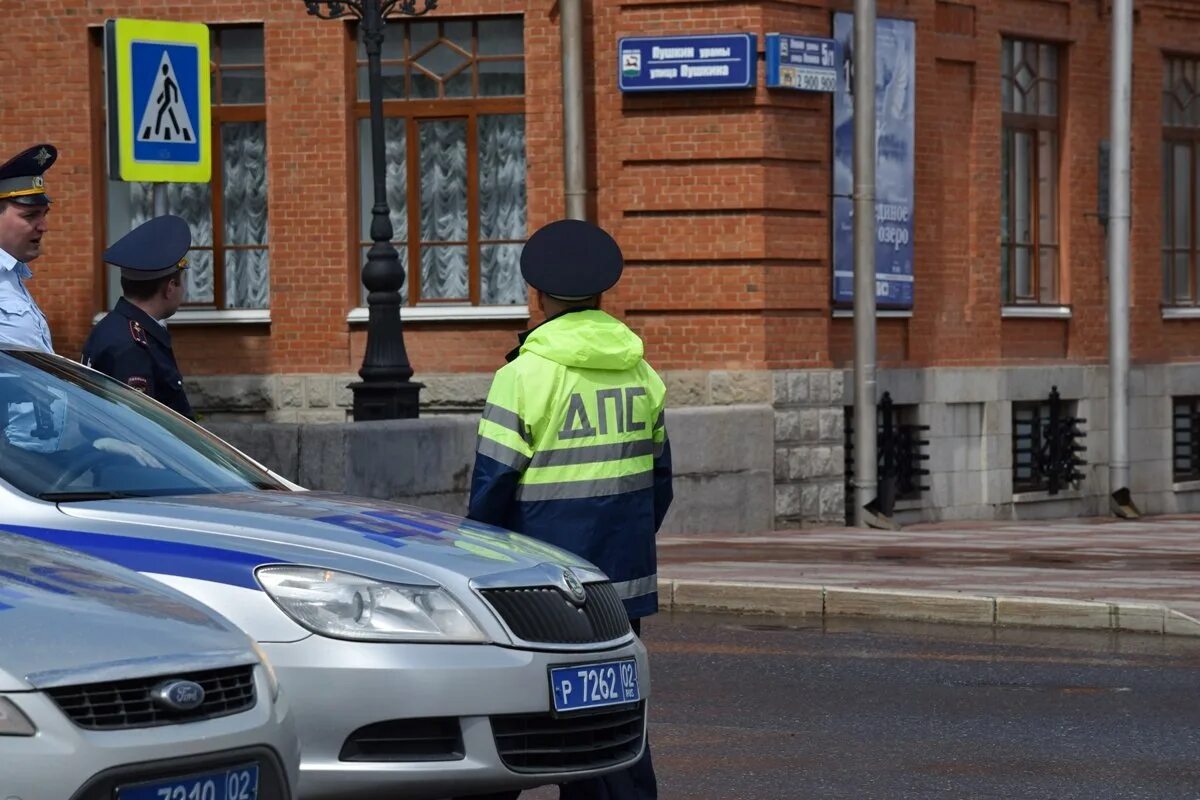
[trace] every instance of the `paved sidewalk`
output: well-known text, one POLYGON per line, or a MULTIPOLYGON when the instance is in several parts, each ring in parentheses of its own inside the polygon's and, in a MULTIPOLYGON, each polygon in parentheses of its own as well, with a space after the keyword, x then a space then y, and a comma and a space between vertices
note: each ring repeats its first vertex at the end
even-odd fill
POLYGON ((660 590, 663 608, 876 617, 979 624, 1114 629, 1200 636, 1200 516, 1174 516, 1125 521, 1106 518, 1029 522, 967 522, 912 525, 899 532, 850 528, 824 528, 722 536, 708 535, 660 537, 658 541, 660 590))

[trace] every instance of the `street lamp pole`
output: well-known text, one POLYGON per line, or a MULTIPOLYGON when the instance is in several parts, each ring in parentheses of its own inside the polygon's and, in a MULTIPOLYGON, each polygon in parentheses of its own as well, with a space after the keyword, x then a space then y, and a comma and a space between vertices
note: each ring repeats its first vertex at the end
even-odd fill
POLYGON ((422 384, 411 381, 413 373, 405 347, 400 313, 401 297, 399 292, 406 277, 396 249, 391 242, 394 233, 386 197, 386 174, 382 92, 381 53, 387 16, 394 11, 402 15, 419 16, 435 9, 438 0, 423 0, 423 6, 418 9, 416 0, 303 0, 309 14, 326 20, 355 15, 360 21, 362 39, 367 52, 374 194, 370 232, 373 243, 368 253, 362 279, 368 291, 367 301, 369 312, 366 351, 359 374, 363 381, 350 385, 354 395, 353 415, 354 421, 415 418, 419 415, 419 394, 422 384))

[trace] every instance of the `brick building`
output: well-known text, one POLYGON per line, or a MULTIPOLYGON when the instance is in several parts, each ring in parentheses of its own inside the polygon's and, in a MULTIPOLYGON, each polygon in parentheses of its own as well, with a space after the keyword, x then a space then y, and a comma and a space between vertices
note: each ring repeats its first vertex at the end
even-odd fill
MULTIPOLYGON (((900 501, 904 518, 1031 516, 1106 510, 1107 317, 1101 155, 1107 127, 1110 21, 1105 4, 1078 0, 912 1, 880 3, 879 16, 914 23, 915 129, 912 308, 881 312, 878 326, 879 378, 903 421, 928 424, 929 490, 900 501), (1053 495, 1037 480, 1013 435, 1037 415, 1054 385, 1087 434, 1084 479, 1053 495)), ((74 356, 114 289, 98 258, 106 243, 148 212, 145 187, 110 182, 105 174, 103 21, 110 17, 149 17, 208 23, 213 29, 214 182, 172 188, 171 209, 190 216, 197 241, 189 305, 170 325, 195 404, 213 418, 319 421, 343 419, 366 340, 360 272, 370 206, 364 68, 352 24, 309 18, 301 0, 205 0, 173 6, 152 0, 46 0, 4 20, 1 150, 8 154, 41 139, 57 143, 62 156, 47 178, 55 203, 48 244, 31 286, 50 319, 58 351, 74 356)), ((823 94, 766 89, 760 67, 755 88, 739 91, 623 93, 618 89, 617 41, 624 36, 751 32, 761 53, 768 31, 828 37, 843 2, 592 2, 585 4, 589 203, 596 219, 621 241, 629 266, 608 307, 646 338, 649 359, 667 378, 670 403, 682 406, 774 407, 774 499, 778 523, 842 519, 853 322, 831 293, 831 100, 823 94)), ((390 198, 400 251, 412 265, 404 315, 408 350, 429 412, 478 409, 492 371, 531 319, 523 285, 514 282, 514 259, 527 232, 563 213, 561 57, 557 7, 509 0, 445 0, 431 17, 389 25, 385 54, 390 198)), ((1200 402, 1200 146, 1200 1, 1138 0, 1134 37, 1132 295, 1132 487, 1144 511, 1200 508, 1200 435, 1193 420, 1200 402)))

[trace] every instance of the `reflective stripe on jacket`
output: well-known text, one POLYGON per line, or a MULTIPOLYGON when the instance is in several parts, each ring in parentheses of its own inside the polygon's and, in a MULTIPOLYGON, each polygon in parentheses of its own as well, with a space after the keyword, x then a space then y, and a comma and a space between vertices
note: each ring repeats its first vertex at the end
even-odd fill
POLYGON ((665 396, 663 381, 643 359, 642 341, 623 323, 598 310, 575 310, 551 319, 529 333, 516 358, 496 373, 480 423, 469 511, 470 518, 515 530, 569 550, 594 563, 610 576, 632 619, 657 611, 655 536, 672 499, 670 453, 663 413, 665 396))

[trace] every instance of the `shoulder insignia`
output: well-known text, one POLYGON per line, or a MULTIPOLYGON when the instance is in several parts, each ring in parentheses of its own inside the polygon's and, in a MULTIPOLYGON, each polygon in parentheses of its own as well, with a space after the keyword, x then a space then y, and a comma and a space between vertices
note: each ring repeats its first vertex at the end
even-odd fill
POLYGON ((129 386, 134 389, 145 394, 149 394, 149 383, 147 378, 139 376, 131 376, 126 381, 129 386))
POLYGON ((135 320, 130 320, 129 324, 131 335, 134 341, 143 346, 147 346, 148 342, 146 332, 141 323, 135 320))

